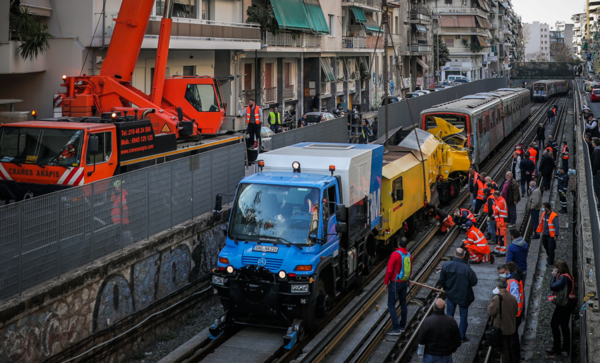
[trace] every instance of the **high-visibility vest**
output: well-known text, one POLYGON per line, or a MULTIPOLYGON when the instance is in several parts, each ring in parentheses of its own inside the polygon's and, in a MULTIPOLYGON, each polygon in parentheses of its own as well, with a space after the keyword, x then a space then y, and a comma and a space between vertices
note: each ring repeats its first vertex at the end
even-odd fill
POLYGON ((479 180, 477 180, 477 182, 476 187, 478 188, 477 193, 476 199, 483 200, 485 199, 484 188, 485 190, 485 185, 483 181, 479 180))
POLYGON ((281 115, 278 111, 276 115, 275 112, 270 112, 270 124, 274 126, 276 121, 278 125, 281 125, 281 121, 280 117, 281 115))
POLYGON ((127 204, 126 197, 128 193, 124 189, 120 189, 120 194, 118 190, 112 193, 111 198, 113 204, 113 208, 111 211, 111 218, 114 224, 129 224, 128 213, 128 209, 127 204), (123 213, 123 218, 121 218, 121 210, 123 213))
POLYGON ((466 247, 470 247, 479 253, 484 254, 490 254, 490 249, 488 243, 484 236, 482 232, 473 225, 467 232, 467 239, 465 245, 466 247))
POLYGON ((494 218, 508 218, 507 205, 506 200, 501 196, 500 196, 495 200, 494 213, 494 218))
POLYGON ((461 216, 463 216, 463 213, 466 212, 467 212, 467 219, 474 223, 476 223, 476 219, 470 210, 461 208, 459 211, 461 216))
POLYGON ((404 254, 396 249, 396 251, 394 251, 401 255, 401 270, 396 276, 395 282, 405 282, 409 280, 412 266, 410 253, 404 254))
POLYGON ((568 160, 569 159, 569 155, 568 146, 566 145, 564 145, 562 151, 562 157, 564 160, 568 160))
MULTIPOLYGON (((259 115, 260 110, 258 106, 256 105, 255 104, 254 111, 255 124, 260 124, 260 113, 259 115)), ((248 125, 250 122, 250 118, 252 111, 250 106, 248 106, 246 111, 247 123, 248 125)))
POLYGON ((545 150, 549 152, 551 155, 553 152, 553 148, 550 146, 548 146, 545 150))
POLYGON ((507 288, 510 293, 511 288, 511 284, 515 283, 518 285, 519 289, 519 299, 517 300, 518 306, 518 311, 516 317, 522 316, 521 315, 523 310, 524 302, 524 294, 522 281, 520 282, 515 279, 509 278, 507 282, 508 284, 507 288))
POLYGON ((492 208, 494 208, 495 200, 495 198, 493 194, 490 194, 487 199, 483 209, 484 213, 488 213, 490 212, 488 206, 490 199, 492 200, 492 208))
MULTIPOLYGON (((548 221, 548 226, 549 232, 551 237, 555 237, 555 231, 554 218, 558 216, 557 215, 556 213, 552 211, 549 216, 548 221)), ((536 231, 538 233, 542 233, 543 231, 544 220, 545 214, 545 210, 542 214, 538 227, 536 231)))
MULTIPOLYGON (((571 290, 569 294, 569 299, 576 299, 576 295, 574 293, 574 283, 572 278, 567 274, 562 274, 557 277, 559 278, 563 276, 566 276, 571 282, 572 286, 571 290)), ((554 299, 556 295, 553 295, 548 298, 548 301, 552 302, 554 299)))
POLYGON ((529 159, 536 163, 537 157, 537 150, 536 150, 532 147, 528 150, 530 157, 529 155, 529 159))

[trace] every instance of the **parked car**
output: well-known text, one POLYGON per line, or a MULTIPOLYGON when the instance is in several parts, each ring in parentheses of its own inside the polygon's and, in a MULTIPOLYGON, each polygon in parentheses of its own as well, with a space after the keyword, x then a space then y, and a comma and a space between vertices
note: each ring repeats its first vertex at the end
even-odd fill
POLYGON ((329 112, 308 112, 310 113, 306 113, 306 124, 308 125, 312 124, 319 123, 322 121, 327 121, 331 120, 336 119, 335 115, 329 112))
POLYGON ((427 90, 418 90, 414 92, 419 93, 423 95, 426 95, 432 92, 429 91, 427 90))
POLYGON ((272 149, 272 138, 275 134, 270 128, 266 126, 262 126, 261 129, 261 144, 262 142, 261 148, 263 151, 272 149))
POLYGON ((597 89, 593 89, 590 95, 590 100, 591 102, 595 102, 600 101, 600 88, 595 88, 597 89))
POLYGON ((463 81, 469 82, 469 79, 467 77, 460 75, 449 75, 447 79, 450 83, 460 79, 461 80, 465 80, 463 81))
MULTIPOLYGON (((404 98, 401 96, 388 96, 388 104, 396 103, 402 101, 404 98)), ((383 99, 380 106, 384 106, 385 103, 383 99)))
POLYGON ((455 79, 453 82, 453 83, 458 84, 462 84, 469 83, 469 81, 465 79, 455 79))
POLYGON ((407 99, 416 97, 424 95, 422 93, 416 92, 409 92, 411 93, 407 93, 406 96, 407 99))
POLYGON ((450 85, 451 82, 447 81, 441 81, 440 84, 440 86, 446 86, 450 85))

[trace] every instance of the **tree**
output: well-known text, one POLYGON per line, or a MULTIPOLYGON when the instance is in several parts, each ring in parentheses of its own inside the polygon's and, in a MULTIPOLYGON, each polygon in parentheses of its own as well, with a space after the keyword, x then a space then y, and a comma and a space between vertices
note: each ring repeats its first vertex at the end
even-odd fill
POLYGON ((531 38, 531 31, 528 25, 525 25, 521 34, 522 36, 522 42, 525 47, 529 42, 531 38))
MULTIPOLYGON (((440 68, 447 63, 450 59, 450 54, 447 45, 446 45, 444 40, 438 37, 439 45, 439 66, 440 68)), ((437 66, 438 59, 437 61, 438 51, 438 43, 437 45, 435 41, 434 44, 434 60, 435 61, 437 66)))
POLYGON ((547 56, 545 53, 539 52, 532 52, 534 53, 529 53, 525 55, 525 60, 531 62, 548 62, 549 60, 547 56))
POLYGON ((9 16, 9 27, 11 40, 20 42, 18 49, 20 55, 22 59, 28 59, 32 60, 45 52, 49 49, 49 39, 54 37, 47 31, 48 26, 39 22, 37 16, 29 12, 27 8, 21 7, 19 1, 12 1, 9 16))
POLYGON ((550 55, 553 61, 558 62, 569 62, 573 61, 574 53, 573 55, 572 49, 563 43, 554 42, 550 44, 550 55))

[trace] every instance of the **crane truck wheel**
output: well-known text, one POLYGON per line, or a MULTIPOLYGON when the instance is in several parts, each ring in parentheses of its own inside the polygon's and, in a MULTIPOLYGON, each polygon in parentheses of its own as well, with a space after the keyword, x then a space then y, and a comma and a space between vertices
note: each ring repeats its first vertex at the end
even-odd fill
POLYGON ((311 304, 303 306, 301 310, 302 321, 306 332, 311 333, 317 331, 318 326, 325 317, 329 314, 330 308, 330 300, 327 294, 324 281, 319 277, 317 284, 316 296, 311 304))

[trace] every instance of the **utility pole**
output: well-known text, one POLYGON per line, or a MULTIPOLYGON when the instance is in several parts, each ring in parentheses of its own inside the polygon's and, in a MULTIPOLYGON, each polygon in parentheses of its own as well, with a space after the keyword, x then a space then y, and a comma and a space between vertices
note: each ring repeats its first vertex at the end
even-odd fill
POLYGON ((389 118, 388 105, 389 101, 388 97, 389 87, 389 74, 388 55, 387 51, 388 45, 388 40, 391 35, 389 24, 388 7, 387 4, 385 10, 382 14, 382 27, 385 27, 384 34, 384 40, 383 47, 384 45, 383 60, 383 85, 384 89, 383 91, 384 103, 385 125, 385 134, 384 149, 384 153, 388 153, 389 123, 389 118))

